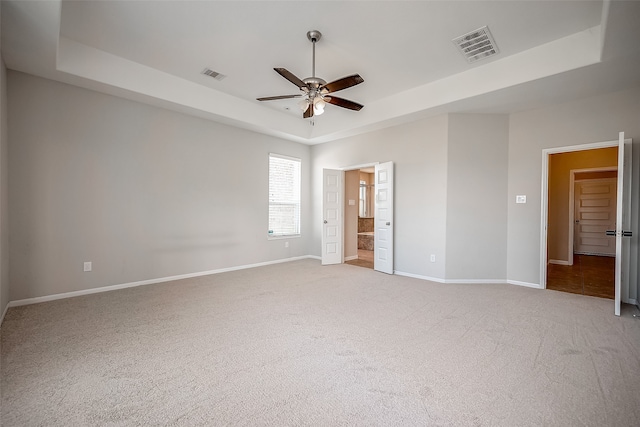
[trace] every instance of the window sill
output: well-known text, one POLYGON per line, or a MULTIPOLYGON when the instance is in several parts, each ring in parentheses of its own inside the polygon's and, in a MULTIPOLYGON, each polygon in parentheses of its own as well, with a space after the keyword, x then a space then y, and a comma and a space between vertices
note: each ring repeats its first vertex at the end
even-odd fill
POLYGON ((273 236, 269 236, 268 235, 267 240, 278 240, 296 238, 300 238, 301 236, 301 234, 296 234, 294 235, 287 235, 273 236))

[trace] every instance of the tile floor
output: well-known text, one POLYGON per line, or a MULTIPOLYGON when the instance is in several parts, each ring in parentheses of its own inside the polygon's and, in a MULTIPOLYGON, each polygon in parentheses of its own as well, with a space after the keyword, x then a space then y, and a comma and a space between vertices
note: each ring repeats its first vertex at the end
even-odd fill
POLYGON ((614 299, 615 257, 610 257, 587 255, 574 255, 574 264, 570 266, 551 264, 548 265, 547 274, 547 289, 598 297, 614 299))
POLYGON ((358 259, 353 260, 344 262, 347 264, 359 266, 373 269, 374 265, 374 251, 368 250, 358 249, 358 259))

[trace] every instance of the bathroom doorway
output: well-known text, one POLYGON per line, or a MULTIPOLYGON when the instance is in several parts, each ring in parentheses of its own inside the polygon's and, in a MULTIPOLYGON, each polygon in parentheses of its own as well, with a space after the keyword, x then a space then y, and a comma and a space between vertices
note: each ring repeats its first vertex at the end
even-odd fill
POLYGON ((374 247, 375 177, 375 167, 366 167, 358 169, 345 171, 345 263, 372 269, 374 268, 374 247))

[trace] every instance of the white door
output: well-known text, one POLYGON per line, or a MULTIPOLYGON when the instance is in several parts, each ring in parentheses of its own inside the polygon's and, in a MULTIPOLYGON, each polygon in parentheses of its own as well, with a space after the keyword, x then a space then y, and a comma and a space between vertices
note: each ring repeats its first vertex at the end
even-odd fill
POLYGON ((616 221, 616 178, 576 181, 574 195, 575 200, 574 215, 574 253, 605 256, 615 256, 615 237, 606 235, 606 231, 614 229, 616 221))
POLYGON ((340 170, 323 169, 323 199, 322 210, 323 214, 322 235, 322 265, 335 264, 339 264, 343 262, 343 257, 342 207, 342 200, 344 176, 344 172, 340 170))
POLYGON ((616 240, 615 286, 615 315, 620 316, 621 304, 622 290, 629 291, 629 262, 631 227, 631 213, 630 209, 631 193, 631 139, 624 140, 624 132, 620 132, 619 136, 618 161, 617 215, 615 232, 616 240))
POLYGON ((392 161, 375 165, 375 190, 374 239, 374 269, 388 274, 393 274, 393 222, 394 174, 392 161))

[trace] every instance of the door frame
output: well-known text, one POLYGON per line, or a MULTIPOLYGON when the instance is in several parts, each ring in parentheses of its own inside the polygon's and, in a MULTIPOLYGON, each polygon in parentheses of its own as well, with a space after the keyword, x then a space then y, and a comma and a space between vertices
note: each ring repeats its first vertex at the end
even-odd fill
MULTIPOLYGON (((344 172, 358 170, 365 168, 369 168, 374 167, 381 162, 372 162, 370 163, 366 163, 349 166, 341 167, 336 168, 336 169, 344 172)), ((342 227, 342 232, 343 252, 342 263, 346 262, 345 261, 344 250, 345 222, 346 218, 344 212, 344 199, 340 206, 340 213, 343 222, 342 227)), ((346 183, 343 179, 342 188, 342 194, 345 194, 346 189, 345 187, 346 183)), ((375 258, 375 245, 374 247, 374 260, 375 258)))
MULTIPOLYGON (((541 202, 540 237, 540 281, 542 289, 547 289, 547 267, 548 257, 547 253, 548 247, 547 243, 548 225, 548 191, 549 169, 549 155, 554 154, 613 147, 618 147, 620 141, 616 140, 608 141, 543 149, 542 152, 542 171, 541 202)), ((571 239, 574 233, 570 230, 571 239)), ((571 251, 574 246, 571 243, 571 251)))
POLYGON ((582 169, 574 169, 570 170, 569 204, 568 222, 569 226, 568 231, 569 231, 568 242, 568 251, 567 258, 569 266, 573 265, 574 237, 574 225, 575 205, 574 201, 575 193, 575 182, 576 184, 575 175, 576 173, 605 172, 618 171, 617 165, 616 167, 609 167, 588 168, 582 169))

